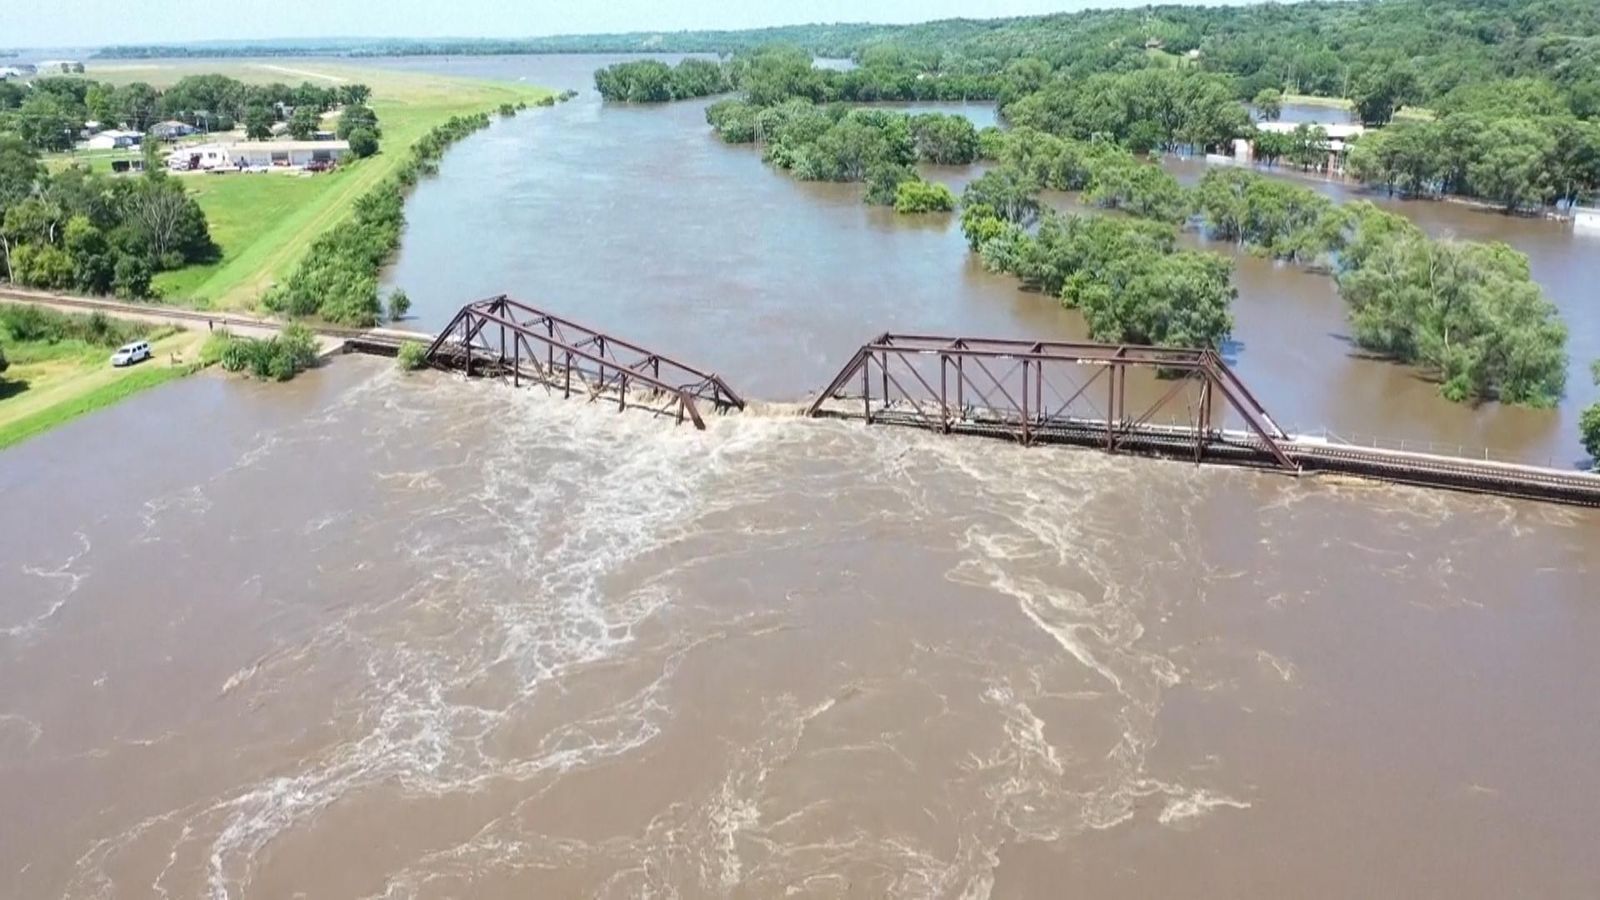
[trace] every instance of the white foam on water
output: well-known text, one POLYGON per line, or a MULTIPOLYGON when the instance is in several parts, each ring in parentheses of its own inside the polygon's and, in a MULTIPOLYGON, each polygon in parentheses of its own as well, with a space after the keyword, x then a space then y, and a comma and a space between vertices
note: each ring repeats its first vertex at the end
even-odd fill
POLYGON ((11 625, 0 626, 0 636, 23 639, 36 637, 67 604, 92 572, 79 563, 91 552, 92 546, 89 536, 81 530, 74 533, 79 547, 56 566, 21 565, 21 573, 43 581, 49 598, 44 603, 44 608, 11 625))
MULTIPOLYGON (((440 441, 457 443, 465 457, 445 474, 398 471, 377 480, 416 511, 397 548, 426 578, 402 595, 351 608, 298 651, 240 668, 220 686, 223 697, 258 681, 268 685, 321 658, 361 658, 367 682, 352 705, 354 735, 271 777, 209 802, 148 819, 128 833, 99 843, 81 858, 73 891, 93 895, 109 884, 103 866, 153 829, 183 823, 171 856, 191 856, 203 843, 209 895, 217 900, 247 893, 265 847, 346 796, 387 783, 413 794, 433 796, 479 790, 496 781, 539 778, 635 751, 651 741, 671 714, 665 689, 695 639, 669 636, 660 671, 651 681, 584 715, 509 742, 495 740, 503 729, 517 729, 570 674, 614 657, 638 640, 638 630, 677 602, 674 594, 658 580, 620 591, 611 581, 635 562, 682 536, 700 507, 702 488, 793 420, 717 418, 705 434, 674 427, 667 421, 519 392, 421 379, 402 393, 379 390, 396 377, 381 374, 352 392, 385 400, 379 423, 365 436, 376 446, 410 428, 443 425, 440 441), (461 699, 491 683, 493 702, 461 699)), ((298 452, 320 425, 352 413, 354 400, 346 394, 325 415, 264 439, 237 469, 275 464, 278 453, 298 452)), ((154 537, 161 514, 176 506, 198 512, 205 493, 196 490, 150 505, 145 536, 154 537)), ((736 834, 742 812, 734 810, 726 827, 736 834)))

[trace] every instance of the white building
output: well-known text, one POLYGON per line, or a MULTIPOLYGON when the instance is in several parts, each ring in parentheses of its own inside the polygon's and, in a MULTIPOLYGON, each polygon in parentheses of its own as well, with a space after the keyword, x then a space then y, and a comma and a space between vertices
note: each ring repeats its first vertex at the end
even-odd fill
POLYGON ((264 169, 269 168, 302 168, 313 163, 337 163, 349 153, 348 141, 264 141, 208 144, 181 148, 168 156, 168 167, 177 170, 210 170, 236 168, 264 169))
POLYGON ((90 150, 124 149, 140 146, 143 136, 140 132, 110 129, 93 134, 87 141, 87 145, 90 150))
POLYGON ((245 142, 225 145, 232 159, 249 167, 303 167, 312 163, 336 163, 349 153, 348 141, 290 141, 245 142))

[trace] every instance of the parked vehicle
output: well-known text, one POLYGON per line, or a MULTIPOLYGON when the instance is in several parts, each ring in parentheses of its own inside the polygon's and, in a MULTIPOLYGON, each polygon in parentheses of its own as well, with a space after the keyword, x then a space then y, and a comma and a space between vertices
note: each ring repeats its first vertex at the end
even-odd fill
POLYGON ((336 164, 333 160, 312 160, 303 167, 304 172, 317 173, 331 171, 335 168, 336 164))
POLYGON ((139 341, 124 345, 116 350, 110 357, 110 363, 115 367, 121 367, 131 365, 152 357, 151 345, 145 341, 139 341))

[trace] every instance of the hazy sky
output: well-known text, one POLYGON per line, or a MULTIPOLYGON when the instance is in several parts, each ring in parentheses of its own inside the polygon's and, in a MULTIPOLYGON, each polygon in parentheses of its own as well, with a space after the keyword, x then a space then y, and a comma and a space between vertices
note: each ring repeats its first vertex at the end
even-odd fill
POLYGON ((769 25, 840 21, 907 22, 950 17, 993 17, 1103 7, 1145 5, 1141 0, 698 0, 537 0, 524 4, 493 0, 135 0, 0 0, 0 47, 63 47, 221 39, 334 36, 531 36, 570 33, 755 27, 769 25))

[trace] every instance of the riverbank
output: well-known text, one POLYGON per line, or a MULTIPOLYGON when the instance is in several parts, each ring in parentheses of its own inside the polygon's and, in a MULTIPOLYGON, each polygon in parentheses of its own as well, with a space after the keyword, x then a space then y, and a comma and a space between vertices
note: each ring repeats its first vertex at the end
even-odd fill
POLYGON ((317 62, 297 64, 292 70, 275 64, 243 61, 186 61, 131 65, 90 66, 89 77, 118 84, 140 81, 159 86, 169 85, 186 76, 216 73, 252 83, 304 80, 328 83, 361 83, 373 88, 370 102, 383 130, 380 153, 368 159, 353 161, 328 174, 299 177, 272 177, 232 174, 186 178, 185 183, 201 205, 221 254, 215 262, 160 274, 155 281, 166 303, 201 309, 240 310, 253 309, 266 289, 286 276, 303 259, 316 238, 349 219, 355 199, 396 172, 406 160, 410 147, 430 130, 454 116, 493 111, 502 104, 532 104, 554 92, 528 85, 317 62))
MULTIPOLYGON (((31 306, 82 319, 98 314, 117 326, 136 326, 138 336, 152 341, 152 359, 130 367, 112 368, 106 360, 113 347, 75 339, 19 340, 0 324, 0 348, 11 365, 0 377, 0 450, 136 394, 197 371, 217 361, 204 353, 207 337, 223 328, 235 336, 264 340, 276 335, 283 324, 271 319, 239 313, 221 314, 6 289, 0 291, 0 305, 31 306)), ((318 334, 317 353, 322 357, 343 347, 345 336, 331 331, 318 334)))
POLYGON ((0 326, 0 350, 10 365, 0 375, 0 450, 139 392, 189 374, 204 366, 200 352, 208 333, 182 329, 169 324, 111 322, 136 325, 130 331, 151 342, 153 356, 138 364, 120 368, 110 366, 107 358, 113 348, 77 337, 21 340, 0 326))

